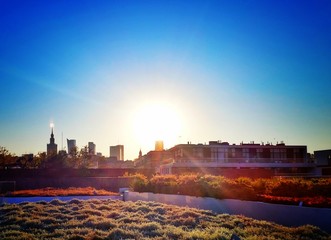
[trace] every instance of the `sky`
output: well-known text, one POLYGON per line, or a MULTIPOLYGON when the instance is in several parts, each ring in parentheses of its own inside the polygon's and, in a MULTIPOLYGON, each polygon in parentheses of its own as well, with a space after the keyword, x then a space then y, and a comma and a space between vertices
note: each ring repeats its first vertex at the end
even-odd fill
POLYGON ((59 149, 66 149, 66 139, 76 139, 79 148, 91 141, 95 143, 97 152, 109 157, 109 146, 124 144, 125 159, 134 160, 141 149, 143 154, 154 149, 155 140, 163 140, 166 149, 180 143, 207 143, 213 139, 238 144, 251 141, 276 143, 282 141, 289 145, 307 145, 309 151, 331 149, 331 0, 311 1, 240 1, 207 0, 93 1, 26 1, 2 0, 0 6, 0 144, 16 154, 45 152, 50 136, 50 123, 54 124, 55 141, 59 149))

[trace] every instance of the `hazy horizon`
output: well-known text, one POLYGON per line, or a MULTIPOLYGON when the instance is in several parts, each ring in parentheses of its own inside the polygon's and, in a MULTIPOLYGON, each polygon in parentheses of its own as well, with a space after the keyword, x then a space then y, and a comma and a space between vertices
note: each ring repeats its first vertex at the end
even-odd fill
POLYGON ((124 144, 125 160, 137 158, 140 148, 144 154, 154 149, 155 140, 163 140, 166 148, 189 141, 193 143, 207 143, 213 140, 220 140, 238 144, 242 142, 284 142, 289 145, 307 145, 309 152, 331 148, 331 17, 331 2, 326 0, 316 1, 199 1, 60 1, 53 2, 39 1, 35 2, 7 1, 0 3, 0 74, 1 84, 0 107, 0 145, 17 154, 44 152, 50 136, 50 123, 54 123, 55 140, 61 150, 61 136, 63 132, 64 147, 66 138, 75 139, 79 148, 91 141, 96 144, 96 151, 109 156, 109 146, 124 144))

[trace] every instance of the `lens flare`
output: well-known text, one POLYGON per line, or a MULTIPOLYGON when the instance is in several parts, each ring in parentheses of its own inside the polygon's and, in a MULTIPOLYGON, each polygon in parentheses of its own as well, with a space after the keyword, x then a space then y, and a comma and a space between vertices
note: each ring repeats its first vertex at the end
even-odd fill
POLYGON ((134 120, 134 126, 136 137, 141 146, 145 146, 148 150, 148 146, 152 146, 156 140, 162 140, 166 146, 171 146, 175 145, 179 135, 181 127, 181 123, 179 115, 175 110, 168 105, 156 104, 150 104, 142 107, 137 111, 134 120))

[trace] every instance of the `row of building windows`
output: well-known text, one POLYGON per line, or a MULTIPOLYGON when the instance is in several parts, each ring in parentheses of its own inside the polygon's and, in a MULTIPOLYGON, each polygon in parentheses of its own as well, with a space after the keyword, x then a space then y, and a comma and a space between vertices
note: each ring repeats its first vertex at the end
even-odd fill
POLYGON ((186 149, 182 148, 175 151, 175 159, 184 158, 203 158, 215 160, 223 160, 235 158, 250 159, 276 159, 280 160, 293 159, 305 159, 305 153, 304 149, 300 148, 239 148, 190 148, 186 149))

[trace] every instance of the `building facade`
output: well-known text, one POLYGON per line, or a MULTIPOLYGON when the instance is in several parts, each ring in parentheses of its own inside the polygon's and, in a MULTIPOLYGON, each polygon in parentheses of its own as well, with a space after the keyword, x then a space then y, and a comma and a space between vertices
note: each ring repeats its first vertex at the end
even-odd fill
POLYGON ((267 164, 290 163, 307 163, 307 146, 301 146, 285 145, 283 142, 275 145, 269 144, 243 143, 239 145, 233 144, 231 145, 227 142, 210 141, 209 145, 197 144, 180 144, 168 150, 173 152, 175 163, 217 163, 221 164, 234 163, 263 163, 267 164))
POLYGON ((135 158, 134 164, 136 168, 156 169, 160 167, 162 165, 171 162, 173 162, 173 154, 172 152, 163 150, 164 151, 149 151, 146 155, 140 156, 136 159, 135 158))
POLYGON ((122 145, 118 145, 114 146, 110 146, 110 158, 114 157, 115 159, 115 156, 117 160, 124 160, 124 146, 122 145))
POLYGON ((68 154, 70 154, 75 151, 76 151, 76 140, 74 139, 67 139, 67 142, 68 154))
POLYGON ((324 150, 314 151, 314 155, 317 166, 331 166, 331 149, 327 149, 329 150, 324 150))
POLYGON ((96 153, 96 144, 95 144, 92 142, 88 142, 88 151, 90 155, 95 155, 96 153))
POLYGON ((163 151, 164 149, 164 145, 163 141, 159 140, 155 142, 155 151, 163 151))
POLYGON ((275 145, 271 144, 257 144, 253 142, 249 143, 233 144, 229 144, 228 142, 210 141, 209 144, 179 144, 167 150, 161 151, 152 151, 136 159, 134 164, 138 168, 146 168, 150 169, 155 168, 155 171, 161 174, 177 174, 193 172, 196 173, 202 172, 206 174, 225 175, 236 175, 241 176, 244 172, 246 176, 259 175, 268 176, 286 174, 307 174, 315 168, 315 164, 308 161, 307 154, 307 147, 302 145, 287 145, 280 143, 275 145))

